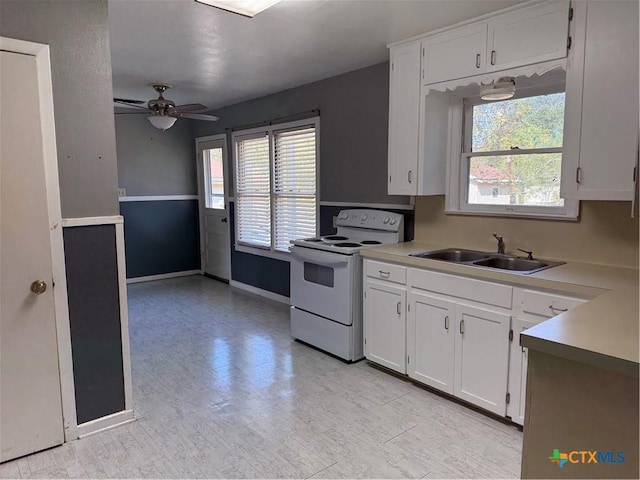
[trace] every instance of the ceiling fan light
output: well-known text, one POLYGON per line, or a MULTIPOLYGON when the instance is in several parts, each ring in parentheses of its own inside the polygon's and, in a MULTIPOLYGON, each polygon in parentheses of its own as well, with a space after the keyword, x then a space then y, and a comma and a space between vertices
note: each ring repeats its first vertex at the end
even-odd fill
POLYGON ((492 101, 505 100, 513 97, 515 93, 515 79, 512 77, 500 77, 497 82, 492 82, 487 85, 482 85, 480 89, 480 96, 482 100, 492 101))
POLYGON ((282 0, 195 0, 196 2, 204 4, 230 12, 239 14, 251 18, 260 12, 280 2, 282 0))
POLYGON ((168 129, 172 127, 178 118, 167 116, 156 115, 152 115, 147 117, 150 123, 156 128, 163 131, 168 129))

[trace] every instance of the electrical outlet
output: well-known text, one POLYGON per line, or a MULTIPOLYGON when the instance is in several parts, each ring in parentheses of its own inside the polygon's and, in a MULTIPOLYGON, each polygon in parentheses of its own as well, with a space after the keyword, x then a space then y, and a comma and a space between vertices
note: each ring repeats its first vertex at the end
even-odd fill
POLYGON ((332 224, 333 228, 336 228, 337 226, 337 216, 333 216, 332 219, 332 224))
POLYGON ((125 197, 126 195, 126 188, 118 188, 118 197, 125 197))

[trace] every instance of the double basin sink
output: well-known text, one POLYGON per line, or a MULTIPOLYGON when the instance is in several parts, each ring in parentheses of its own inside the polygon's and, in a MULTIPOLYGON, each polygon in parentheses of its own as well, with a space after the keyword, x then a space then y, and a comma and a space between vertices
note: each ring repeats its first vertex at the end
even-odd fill
POLYGON ((440 250, 421 252, 409 254, 410 256, 467 265, 508 271, 521 274, 529 274, 560 265, 565 262, 556 262, 544 260, 529 259, 501 254, 461 249, 449 248, 440 250))

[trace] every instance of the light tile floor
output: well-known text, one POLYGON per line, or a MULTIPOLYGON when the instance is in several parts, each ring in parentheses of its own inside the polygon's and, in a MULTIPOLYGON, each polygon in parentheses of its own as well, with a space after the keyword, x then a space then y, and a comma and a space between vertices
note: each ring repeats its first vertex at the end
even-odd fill
POLYGON ((368 365, 365 361, 349 365, 290 339, 289 327, 289 307, 233 288, 214 280, 195 276, 129 285, 129 313, 136 422, 0 465, 1 478, 186 478, 517 478, 520 470, 522 435, 516 427, 501 423, 368 365))

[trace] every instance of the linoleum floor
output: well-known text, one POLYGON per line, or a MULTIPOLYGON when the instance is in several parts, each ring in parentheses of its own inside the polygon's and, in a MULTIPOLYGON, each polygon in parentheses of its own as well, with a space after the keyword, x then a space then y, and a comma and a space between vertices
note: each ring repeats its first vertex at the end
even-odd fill
POLYGON ((370 366, 365 360, 350 365, 290 339, 288 307, 204 277, 196 276, 129 285, 128 290, 135 422, 0 465, 1 478, 519 478, 522 434, 515 426, 507 425, 370 366))

